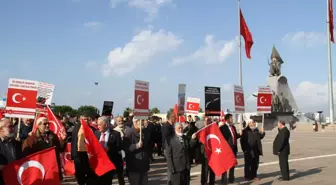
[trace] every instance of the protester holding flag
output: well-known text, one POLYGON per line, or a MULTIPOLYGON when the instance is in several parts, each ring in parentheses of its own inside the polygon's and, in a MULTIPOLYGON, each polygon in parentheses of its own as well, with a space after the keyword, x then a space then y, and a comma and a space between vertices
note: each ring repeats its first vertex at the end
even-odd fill
MULTIPOLYGON (((89 165, 89 159, 86 146, 84 139, 84 132, 81 123, 76 123, 73 130, 72 134, 71 145, 71 157, 74 161, 75 167, 75 174, 77 182, 80 185, 93 185, 96 179, 96 175, 89 165)), ((80 120, 84 120, 83 121, 88 124, 89 122, 89 118, 88 114, 83 113, 80 117, 80 120)))
POLYGON ((121 136, 119 132, 111 129, 109 128, 110 122, 108 117, 104 116, 98 118, 97 123, 98 129, 95 133, 95 135, 105 150, 111 162, 115 165, 116 169, 116 170, 108 172, 100 177, 98 179, 99 185, 112 185, 112 181, 114 174, 117 175, 118 179, 119 185, 123 185, 125 184, 123 172, 123 163, 121 154, 122 146, 122 140, 121 136))
MULTIPOLYGON (((234 126, 233 122, 233 118, 232 114, 226 114, 225 117, 225 121, 226 121, 224 125, 220 127, 221 132, 223 135, 225 139, 231 148, 234 154, 236 158, 238 150, 237 143, 237 139, 241 137, 241 133, 237 133, 236 127, 234 126)), ((233 166, 229 171, 229 179, 227 179, 227 172, 225 172, 222 176, 222 180, 221 178, 222 184, 232 183, 235 183, 235 178, 234 174, 235 166, 233 166)))
POLYGON ((150 168, 150 164, 149 147, 150 136, 147 129, 143 129, 141 124, 141 120, 135 118, 133 122, 133 127, 127 130, 126 131, 125 136, 123 140, 124 144, 124 148, 126 155, 126 167, 128 171, 128 178, 130 185, 148 185, 148 172, 150 168))
MULTIPOLYGON (((21 146, 21 142, 19 142, 15 139, 15 135, 13 126, 8 118, 2 118, 0 121, 0 170, 2 173, 3 168, 10 163, 16 160, 21 158, 22 154, 21 146)), ((0 185, 4 185, 3 175, 0 172, 0 185)))
POLYGON ((36 130, 33 130, 32 134, 29 136, 27 138, 23 143, 22 148, 23 155, 26 156, 33 154, 51 147, 55 147, 56 153, 56 159, 58 164, 59 170, 60 180, 62 180, 61 165, 60 154, 64 149, 64 141, 62 140, 60 141, 57 135, 51 131, 50 130, 49 126, 49 122, 47 118, 44 114, 39 114, 35 124, 36 126, 36 130))

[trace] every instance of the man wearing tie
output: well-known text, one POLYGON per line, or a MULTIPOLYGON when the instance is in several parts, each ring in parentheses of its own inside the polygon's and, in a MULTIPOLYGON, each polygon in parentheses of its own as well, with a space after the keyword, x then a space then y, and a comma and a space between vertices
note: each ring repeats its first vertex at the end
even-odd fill
MULTIPOLYGON (((225 118, 226 123, 221 126, 220 129, 225 139, 230 146, 235 156, 237 156, 238 149, 237 146, 237 139, 241 137, 241 136, 240 132, 238 135, 236 128, 233 123, 233 119, 232 114, 227 114, 226 113, 225 118)), ((222 176, 221 181, 222 185, 229 183, 235 183, 235 179, 234 172, 235 167, 232 167, 229 171, 229 178, 227 178, 227 172, 225 172, 222 176)))
POLYGON ((111 162, 115 165, 116 168, 117 169, 106 173, 98 178, 98 183, 96 184, 103 185, 112 185, 112 181, 114 174, 117 174, 118 180, 120 185, 124 185, 125 184, 124 180, 123 171, 122 158, 121 154, 122 146, 122 141, 121 136, 119 132, 111 129, 109 127, 109 118, 105 116, 103 116, 98 118, 98 129, 95 133, 95 134, 101 145, 102 145, 106 152, 111 162))

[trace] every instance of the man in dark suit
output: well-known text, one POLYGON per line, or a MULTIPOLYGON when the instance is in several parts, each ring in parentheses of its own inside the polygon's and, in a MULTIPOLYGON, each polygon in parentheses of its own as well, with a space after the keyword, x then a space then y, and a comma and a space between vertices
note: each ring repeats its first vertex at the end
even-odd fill
POLYGON ((104 116, 98 118, 98 129, 95 133, 96 136, 99 141, 104 148, 111 162, 115 165, 116 169, 117 170, 110 171, 103 175, 98 178, 98 183, 96 184, 103 185, 112 185, 112 181, 114 174, 117 174, 119 184, 124 185, 125 183, 123 173, 123 165, 121 153, 122 147, 122 141, 121 136, 119 132, 111 129, 109 127, 109 118, 104 116))
MULTIPOLYGON (((75 170, 75 174, 77 181, 78 185, 91 185, 95 184, 96 177, 97 177, 95 173, 91 168, 89 164, 87 151, 85 142, 84 141, 84 135, 82 126, 80 122, 76 123, 74 127, 72 132, 71 147, 71 157, 74 161, 75 170)), ((88 125, 89 123, 89 118, 88 114, 84 114, 80 116, 80 120, 84 120, 88 125)), ((91 126, 90 128, 94 131, 94 130, 91 126)))
POLYGON ((133 127, 127 130, 126 131, 124 139, 123 138, 124 149, 126 156, 126 165, 128 173, 128 178, 130 185, 148 185, 148 172, 150 168, 150 162, 149 149, 150 145, 149 143, 150 139, 150 135, 145 127, 144 129, 139 119, 134 119, 133 123, 133 127))
MULTIPOLYGON (((172 137, 175 133, 174 130, 174 126, 173 126, 175 123, 177 118, 176 117, 174 113, 175 112, 169 112, 167 115, 167 117, 168 121, 162 125, 162 140, 164 153, 165 155, 165 146, 166 140, 168 137, 172 137)), ((168 175, 168 179, 167 184, 169 185, 170 179, 170 173, 171 172, 167 171, 168 175)))
POLYGON ((166 139, 166 153, 168 169, 170 173, 170 181, 172 185, 189 185, 190 183, 190 170, 191 166, 190 159, 190 155, 189 151, 190 149, 189 142, 187 138, 183 133, 183 127, 181 123, 176 123, 175 126, 175 135, 172 136, 166 139))
MULTIPOLYGON (((235 156, 237 156, 238 149, 237 146, 237 139, 241 137, 241 133, 237 133, 236 127, 234 126, 233 122, 233 118, 232 114, 226 114, 225 117, 225 121, 227 122, 220 127, 221 132, 231 148, 235 156)), ((229 180, 227 177, 227 172, 226 172, 222 175, 221 182, 223 184, 231 183, 235 183, 235 178, 234 173, 235 167, 232 167, 229 171, 229 180)))
POLYGON ((289 181, 289 170, 288 159, 290 152, 290 145, 289 143, 290 133, 288 129, 285 125, 285 122, 281 120, 279 121, 278 122, 278 129, 279 131, 273 143, 273 153, 274 155, 278 155, 279 159, 279 163, 282 176, 282 177, 279 178, 280 181, 289 181))
POLYGON ((259 165, 260 154, 261 155, 263 155, 262 145, 261 140, 264 138, 265 134, 263 127, 259 132, 259 130, 256 126, 256 122, 253 120, 248 120, 248 126, 242 131, 242 135, 240 139, 241 144, 241 148, 244 153, 244 176, 246 180, 259 180, 259 178, 257 178, 257 172, 259 165))

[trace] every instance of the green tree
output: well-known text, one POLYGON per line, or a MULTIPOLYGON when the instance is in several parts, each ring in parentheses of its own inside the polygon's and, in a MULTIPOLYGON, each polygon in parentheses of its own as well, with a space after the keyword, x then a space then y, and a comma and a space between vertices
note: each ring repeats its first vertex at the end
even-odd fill
POLYGON ((125 108, 125 109, 123 113, 123 117, 128 117, 131 112, 133 112, 133 109, 129 107, 125 108))
POLYGON ((95 107, 90 105, 83 105, 85 106, 80 106, 77 110, 79 115, 83 114, 87 114, 91 117, 96 116, 94 115, 99 114, 99 110, 95 107))
POLYGON ((203 111, 201 107, 199 109, 200 114, 201 113, 203 112, 203 111))
POLYGON ((149 114, 151 115, 155 114, 159 114, 160 112, 160 111, 157 107, 153 107, 155 108, 150 109, 149 114))
POLYGON ((55 115, 68 115, 73 116, 72 114, 77 110, 74 110, 71 106, 65 105, 56 105, 53 107, 53 111, 55 115))

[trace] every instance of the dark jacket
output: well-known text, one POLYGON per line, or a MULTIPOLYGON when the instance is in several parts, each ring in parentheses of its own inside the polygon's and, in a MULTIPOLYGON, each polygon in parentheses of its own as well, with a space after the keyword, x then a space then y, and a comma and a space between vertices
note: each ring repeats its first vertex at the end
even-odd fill
POLYGON ((124 149, 126 156, 126 167, 129 173, 130 172, 148 172, 150 168, 149 154, 149 150, 150 144, 149 146, 150 136, 147 130, 148 129, 143 129, 142 132, 142 144, 143 144, 142 148, 138 148, 137 145, 139 143, 140 137, 140 133, 136 132, 136 129, 133 127, 127 130, 126 131, 125 136, 123 140, 124 149))
POLYGON ((273 154, 276 155, 289 155, 290 153, 290 143, 289 145, 290 132, 287 127, 282 128, 284 129, 279 129, 279 131, 273 143, 273 154))
POLYGON ((261 133, 260 132, 257 128, 253 130, 248 126, 243 130, 242 135, 240 139, 241 144, 241 148, 244 153, 248 153, 252 155, 252 156, 263 155, 262 145, 261 141, 265 136, 265 132, 261 133))
MULTIPOLYGON (((108 149, 107 154, 110 160, 115 166, 118 170, 124 169, 123 168, 121 151, 123 146, 122 144, 122 141, 120 133, 118 131, 112 130, 110 128, 109 132, 110 131, 108 139, 107 144, 108 149)), ((99 140, 101 136, 101 132, 99 132, 98 130, 94 133, 99 142, 99 140)))
MULTIPOLYGON (((231 133, 229 126, 226 124, 225 124, 220 127, 220 130, 225 139, 226 140, 233 151, 235 153, 239 152, 238 151, 237 145, 236 145, 234 143, 234 139, 231 133)), ((237 144, 237 138, 238 140, 241 137, 239 133, 238 134, 235 126, 232 126, 234 131, 236 135, 236 144, 237 144)))
POLYGON ((169 137, 172 137, 175 133, 173 125, 172 125, 168 122, 167 122, 163 124, 161 130, 162 128, 162 140, 164 145, 162 146, 165 148, 166 139, 169 137))
POLYGON ((180 172, 186 170, 190 170, 191 166, 190 161, 190 146, 186 136, 182 135, 181 138, 183 142, 184 143, 181 142, 179 137, 175 135, 166 139, 166 157, 168 168, 169 171, 173 173, 178 172, 180 172))

